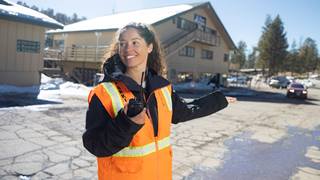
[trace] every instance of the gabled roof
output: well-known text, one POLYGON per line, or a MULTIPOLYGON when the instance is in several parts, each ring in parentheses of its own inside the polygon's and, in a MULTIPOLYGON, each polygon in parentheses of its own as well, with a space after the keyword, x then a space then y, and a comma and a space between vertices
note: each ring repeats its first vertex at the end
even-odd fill
POLYGON ((212 14, 217 23, 218 27, 221 27, 222 31, 223 32, 219 32, 223 34, 226 39, 227 44, 230 48, 236 50, 234 49, 238 49, 237 48, 228 32, 227 31, 222 22, 216 13, 211 4, 212 3, 207 2, 206 3, 200 4, 199 7, 202 6, 207 6, 210 10, 210 11, 212 14))
POLYGON ((139 22, 149 24, 153 24, 157 22, 162 20, 193 8, 193 6, 188 4, 183 4, 181 5, 170 6, 155 8, 138 10, 134 11, 119 13, 95 18, 78 22, 64 26, 63 30, 48 31, 51 32, 64 32, 83 31, 106 30, 115 30, 131 22, 139 22))
POLYGON ((0 0, 0 19, 4 19, 21 22, 25 23, 34 24, 41 26, 55 29, 59 28, 63 28, 63 24, 62 24, 51 18, 39 12, 25 7, 14 3, 8 0, 0 0))
POLYGON ((198 8, 207 7, 211 13, 212 17, 223 32, 221 32, 227 42, 227 44, 231 49, 235 49, 236 47, 230 36, 223 25, 210 3, 211 2, 198 2, 200 3, 181 4, 177 5, 154 8, 138 10, 134 11, 112 14, 105 16, 94 18, 67 25, 62 29, 48 31, 47 33, 77 32, 92 31, 114 31, 118 29, 131 22, 139 22, 154 25, 156 25, 167 19, 187 13, 192 10, 198 8))

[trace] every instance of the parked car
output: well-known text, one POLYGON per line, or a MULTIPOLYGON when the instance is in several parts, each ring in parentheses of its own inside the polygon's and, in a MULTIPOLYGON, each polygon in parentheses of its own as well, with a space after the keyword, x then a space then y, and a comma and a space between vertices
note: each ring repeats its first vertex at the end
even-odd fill
POLYGON ((286 87, 290 84, 290 80, 289 80, 284 76, 274 76, 276 77, 272 77, 269 83, 269 86, 277 88, 288 88, 286 87))
POLYGON ((287 96, 288 98, 295 97, 306 99, 307 99, 307 94, 308 94, 307 90, 303 84, 299 83, 291 83, 287 88, 287 96))
POLYGON ((243 75, 239 76, 231 76, 227 78, 227 82, 230 84, 247 84, 247 83, 249 79, 247 76, 242 76, 243 75))

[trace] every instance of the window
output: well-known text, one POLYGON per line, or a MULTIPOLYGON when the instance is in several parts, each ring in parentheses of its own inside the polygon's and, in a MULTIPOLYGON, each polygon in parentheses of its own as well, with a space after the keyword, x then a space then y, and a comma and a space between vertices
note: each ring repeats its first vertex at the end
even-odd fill
POLYGON ((199 24, 202 25, 204 25, 205 27, 206 23, 206 17, 196 14, 194 16, 194 21, 199 24))
POLYGON ((221 45, 221 37, 219 36, 217 36, 216 41, 216 45, 219 46, 221 45))
POLYGON ((213 58, 213 51, 208 50, 204 50, 204 48, 201 53, 201 58, 204 59, 212 60, 213 58))
POLYGON ((186 46, 179 51, 179 55, 182 56, 194 57, 195 55, 195 48, 190 46, 186 46))
POLYGON ((45 38, 45 47, 53 47, 53 36, 51 35, 46 35, 45 38))
POLYGON ((229 54, 224 54, 224 60, 226 63, 229 59, 229 54))
POLYGON ((206 17, 196 14, 194 16, 194 22, 196 22, 197 23, 199 28, 203 31, 205 31, 206 27, 206 17))
POLYGON ((180 17, 178 17, 177 20, 177 28, 181 29, 186 30, 188 31, 193 29, 196 28, 197 25, 191 21, 190 21, 186 19, 184 19, 180 17))
POLYGON ((65 40, 54 40, 53 45, 54 43, 54 48, 64 49, 64 44, 65 46, 64 41, 65 40))
POLYGON ((21 40, 17 40, 17 52, 21 52, 34 53, 39 53, 40 51, 40 42, 35 41, 21 40))

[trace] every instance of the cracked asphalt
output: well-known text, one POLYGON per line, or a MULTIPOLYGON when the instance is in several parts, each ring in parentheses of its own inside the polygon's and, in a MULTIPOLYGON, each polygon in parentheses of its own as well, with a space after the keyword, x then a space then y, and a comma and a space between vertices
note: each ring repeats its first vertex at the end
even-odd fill
MULTIPOLYGON (((208 179, 312 179, 320 179, 320 128, 320 89, 309 89, 309 99, 305 101, 297 99, 287 99, 284 94, 286 90, 263 89, 259 89, 249 96, 238 96, 238 101, 230 105, 225 109, 215 114, 184 123, 173 125, 172 129, 173 161, 173 180, 208 179), (293 155, 286 157, 291 151, 293 155)), ((3 104, 0 109, 0 179, 97 179, 95 157, 88 153, 83 147, 81 137, 84 130, 87 101, 85 97, 62 96, 62 102, 46 102, 25 103, 21 99, 17 106, 7 107, 3 104)), ((229 92, 225 94, 235 95, 229 92)))

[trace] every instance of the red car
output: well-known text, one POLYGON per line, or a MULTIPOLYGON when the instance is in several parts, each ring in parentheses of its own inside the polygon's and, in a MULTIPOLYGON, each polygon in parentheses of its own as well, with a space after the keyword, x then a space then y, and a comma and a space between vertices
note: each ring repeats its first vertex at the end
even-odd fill
POLYGON ((307 90, 304 86, 303 84, 299 83, 291 83, 287 88, 287 97, 296 97, 300 98, 307 99, 307 94, 308 94, 307 90))

